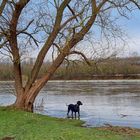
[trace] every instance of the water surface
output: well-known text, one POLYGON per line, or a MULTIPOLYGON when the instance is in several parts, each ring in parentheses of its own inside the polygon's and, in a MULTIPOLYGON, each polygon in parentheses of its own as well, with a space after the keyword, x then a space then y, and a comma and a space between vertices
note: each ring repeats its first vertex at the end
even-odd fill
MULTIPOLYGON (((85 121, 87 126, 102 126, 108 124, 122 126, 127 126, 136 128, 140 128, 140 80, 99 80, 93 81, 95 80, 85 81, 51 81, 42 89, 40 93, 37 97, 35 104, 35 112, 37 112, 46 115, 54 116, 55 117, 66 118, 67 108, 66 104, 74 103, 75 104, 77 100, 83 101, 83 106, 81 106, 81 117, 80 119, 85 121)), ((14 93, 13 82, 0 82, 0 105, 7 105, 13 103, 15 100, 15 96, 11 93, 14 93)))

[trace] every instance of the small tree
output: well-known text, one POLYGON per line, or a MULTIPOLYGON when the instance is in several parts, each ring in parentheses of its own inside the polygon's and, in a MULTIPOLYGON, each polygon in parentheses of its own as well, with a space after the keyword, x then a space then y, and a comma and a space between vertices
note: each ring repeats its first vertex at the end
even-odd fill
POLYGON ((23 109, 27 111, 33 111, 33 104, 35 99, 39 92, 52 76, 57 69, 67 57, 73 54, 81 55, 89 64, 87 57, 83 53, 76 50, 77 44, 84 39, 90 29, 94 29, 98 26, 102 28, 101 32, 103 33, 107 40, 111 37, 115 35, 121 36, 121 34, 118 34, 119 28, 111 17, 115 17, 116 12, 120 16, 127 16, 127 13, 132 11, 134 6, 139 7, 139 3, 134 0, 79 0, 73 0, 75 1, 67 0, 43 0, 39 1, 31 0, 3 0, 0 6, 0 36, 1 40, 0 45, 2 53, 11 57, 13 64, 13 66, 15 81, 16 97, 17 95, 16 101, 13 106, 17 108, 23 109), (22 76, 22 72, 21 65, 22 55, 32 50, 31 46, 35 47, 35 45, 39 47, 39 52, 31 72, 25 85, 23 85, 22 76), (52 50, 52 62, 43 77, 38 79, 38 75, 41 67, 45 58, 48 54, 49 50, 52 50), (110 36, 108 36, 108 31, 110 31, 110 36), (113 16, 113 10, 115 11, 113 16))

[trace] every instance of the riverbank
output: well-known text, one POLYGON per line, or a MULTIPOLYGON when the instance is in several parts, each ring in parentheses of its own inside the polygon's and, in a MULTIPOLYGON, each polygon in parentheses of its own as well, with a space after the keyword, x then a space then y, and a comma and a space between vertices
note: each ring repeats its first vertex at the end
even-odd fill
MULTIPOLYGON (((77 76, 79 75, 70 77, 69 78, 64 76, 64 77, 55 76, 50 79, 50 81, 54 81, 59 80, 59 81, 68 80, 66 81, 71 80, 140 80, 140 74, 126 74, 128 75, 120 74, 116 74, 112 75, 96 75, 88 76, 90 75, 77 76)), ((0 79, 0 81, 15 81, 12 79, 0 79)), ((27 77, 26 76, 22 76, 24 77, 23 80, 23 81, 27 81, 27 77)))
POLYGON ((126 128, 114 127, 110 126, 105 128, 90 128, 82 127, 82 121, 67 119, 62 119, 54 118, 37 114, 9 109, 4 107, 0 107, 0 139, 6 140, 6 136, 10 140, 10 138, 16 140, 87 140, 129 140, 127 139, 135 140, 139 140, 140 138, 140 130, 136 129, 126 128))

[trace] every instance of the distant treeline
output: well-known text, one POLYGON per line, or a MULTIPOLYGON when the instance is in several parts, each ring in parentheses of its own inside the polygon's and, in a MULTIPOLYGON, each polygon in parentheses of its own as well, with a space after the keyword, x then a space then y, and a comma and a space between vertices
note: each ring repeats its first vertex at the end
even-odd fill
MULTIPOLYGON (((84 62, 79 61, 75 62, 70 61, 69 63, 63 63, 59 69, 56 72, 52 79, 60 79, 58 80, 65 79, 89 79, 126 79, 124 78, 136 79, 140 78, 140 57, 132 57, 130 58, 119 58, 103 59, 99 59, 94 61, 90 61, 91 65, 91 66, 88 65, 84 62)), ((11 63, 1 63, 0 66, 0 80, 13 80, 14 78, 13 74, 12 65, 11 63)), ((23 75, 22 75, 24 80, 26 80, 28 75, 30 75, 31 69, 33 66, 33 62, 31 63, 26 61, 21 65, 25 66, 22 68, 23 75)), ((41 77, 46 71, 47 73, 47 68, 49 67, 50 63, 48 62, 49 63, 44 63, 40 71, 39 77, 41 77)))

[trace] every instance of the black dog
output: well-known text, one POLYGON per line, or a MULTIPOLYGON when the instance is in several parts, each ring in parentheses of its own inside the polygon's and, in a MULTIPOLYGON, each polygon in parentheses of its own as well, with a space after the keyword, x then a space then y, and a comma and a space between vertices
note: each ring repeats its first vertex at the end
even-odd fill
POLYGON ((76 117, 76 112, 78 112, 78 119, 80 116, 80 105, 83 105, 81 101, 77 101, 77 104, 73 105, 75 104, 69 104, 68 107, 67 117, 69 117, 69 113, 71 110, 72 116, 73 119, 73 111, 75 114, 75 119, 76 117))

